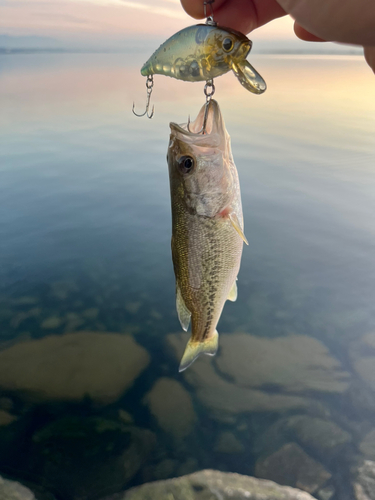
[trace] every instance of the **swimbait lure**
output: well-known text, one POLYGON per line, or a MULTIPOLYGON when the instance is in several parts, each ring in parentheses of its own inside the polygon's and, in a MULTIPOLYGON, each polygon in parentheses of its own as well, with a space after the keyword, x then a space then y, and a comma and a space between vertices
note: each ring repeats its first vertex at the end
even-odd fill
POLYGON ((149 114, 150 101, 153 85, 153 74, 159 74, 185 81, 194 82, 205 81, 212 89, 211 98, 214 92, 213 79, 232 70, 242 86, 252 93, 259 94, 263 93, 267 88, 264 79, 246 59, 252 47, 252 42, 243 34, 233 29, 217 26, 212 17, 208 17, 206 23, 188 27, 176 33, 162 44, 145 63, 141 69, 141 74, 147 77, 146 85, 147 93, 146 111, 142 114, 135 113, 133 104, 133 113, 140 117, 146 114, 150 119, 153 115, 155 109, 149 114))

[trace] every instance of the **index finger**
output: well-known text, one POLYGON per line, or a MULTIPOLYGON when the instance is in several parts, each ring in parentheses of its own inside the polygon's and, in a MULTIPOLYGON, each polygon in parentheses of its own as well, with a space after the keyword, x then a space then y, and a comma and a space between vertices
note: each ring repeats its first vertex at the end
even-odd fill
MULTIPOLYGON (((280 5, 274 0, 217 0, 212 4, 215 19, 220 24, 237 30, 246 33, 248 33, 256 28, 261 26, 276 18, 280 17, 286 14, 280 5)), ((191 16, 196 19, 200 19, 204 17, 204 7, 203 0, 181 0, 182 8, 191 16)), ((206 13, 210 14, 210 8, 208 8, 206 13)))

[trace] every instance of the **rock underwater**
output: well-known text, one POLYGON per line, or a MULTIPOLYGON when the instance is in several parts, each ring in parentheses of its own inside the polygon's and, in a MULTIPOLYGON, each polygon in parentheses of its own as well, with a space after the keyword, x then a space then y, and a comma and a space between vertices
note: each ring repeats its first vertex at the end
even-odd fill
POLYGON ((87 397, 100 404, 109 404, 115 401, 132 385, 134 381, 147 366, 150 358, 148 352, 134 340, 131 335, 106 332, 85 332, 81 331, 59 335, 50 335, 40 339, 21 342, 1 351, 0 356, 0 388, 5 390, 18 391, 33 399, 40 400, 80 400, 87 397))
MULTIPOLYGON (((258 337, 248 334, 220 334, 220 351, 214 359, 201 358, 184 373, 185 380, 195 388, 198 399, 213 413, 237 414, 243 412, 285 411, 297 409, 302 410, 318 404, 305 393, 344 393, 349 387, 350 375, 343 370, 339 362, 331 356, 327 348, 318 340, 302 335, 293 335, 271 339, 258 337), (264 391, 263 387, 276 387, 277 391, 264 391)), ((186 334, 168 334, 167 341, 178 360, 186 343, 186 334)))
POLYGON ((19 483, 14 481, 6 480, 0 476, 0 496, 1 500, 35 500, 35 496, 30 490, 19 483))
POLYGON ((201 500, 295 500, 315 500, 310 494, 294 488, 279 485, 273 482, 239 474, 222 472, 213 470, 204 470, 189 475, 167 480, 148 483, 131 489, 125 492, 106 498, 105 500, 201 500))

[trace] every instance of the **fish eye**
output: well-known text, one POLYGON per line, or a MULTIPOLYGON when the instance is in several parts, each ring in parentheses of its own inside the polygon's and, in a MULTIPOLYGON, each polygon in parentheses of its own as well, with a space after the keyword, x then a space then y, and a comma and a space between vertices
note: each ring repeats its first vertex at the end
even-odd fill
POLYGON ((222 46, 224 50, 224 51, 229 52, 233 47, 233 43, 232 39, 227 37, 227 38, 224 39, 222 46))
POLYGON ((194 159, 190 156, 182 156, 178 161, 179 166, 180 170, 184 173, 188 173, 193 169, 194 165, 194 159))

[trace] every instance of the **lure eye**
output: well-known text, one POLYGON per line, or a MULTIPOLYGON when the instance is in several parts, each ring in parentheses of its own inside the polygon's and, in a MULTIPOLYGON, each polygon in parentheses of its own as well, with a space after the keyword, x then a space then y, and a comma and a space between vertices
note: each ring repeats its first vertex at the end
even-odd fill
POLYGON ((182 156, 178 161, 179 167, 182 173, 188 173, 193 169, 194 165, 194 159, 190 156, 182 156))
POLYGON ((224 50, 224 51, 229 52, 233 47, 233 41, 229 38, 225 38, 223 42, 222 46, 224 50))

